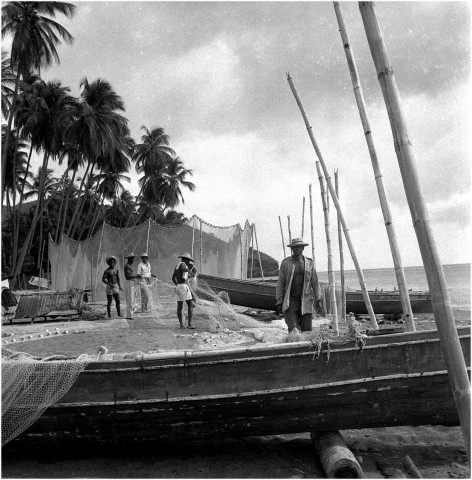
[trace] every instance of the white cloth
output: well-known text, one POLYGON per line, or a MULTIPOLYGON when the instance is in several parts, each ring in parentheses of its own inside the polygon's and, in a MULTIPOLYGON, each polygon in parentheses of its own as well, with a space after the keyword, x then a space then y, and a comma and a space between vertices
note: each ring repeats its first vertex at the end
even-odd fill
POLYGON ((177 284, 176 289, 177 301, 185 301, 190 300, 192 299, 192 295, 189 287, 187 283, 177 284))
POLYGON ((135 295, 136 291, 135 280, 125 280, 124 290, 127 307, 126 318, 133 318, 133 314, 136 309, 135 300, 135 295))
POLYGON ((137 269, 137 274, 144 278, 151 278, 151 267, 150 263, 139 262, 137 269))

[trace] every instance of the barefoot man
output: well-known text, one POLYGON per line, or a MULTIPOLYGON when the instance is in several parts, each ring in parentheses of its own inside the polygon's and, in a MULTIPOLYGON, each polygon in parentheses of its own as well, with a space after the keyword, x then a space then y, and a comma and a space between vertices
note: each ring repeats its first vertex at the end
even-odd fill
POLYGON ((140 279, 140 275, 134 273, 133 265, 136 255, 132 252, 126 256, 127 262, 124 267, 125 280, 125 297, 127 305, 127 309, 126 316, 127 319, 133 319, 133 315, 135 307, 136 279, 140 279))
POLYGON ((107 310, 108 318, 111 318, 111 307, 113 298, 115 301, 118 317, 121 317, 120 306, 120 291, 123 291, 120 284, 119 273, 118 269, 116 267, 117 260, 115 256, 111 256, 106 258, 106 263, 110 266, 104 272, 102 280, 106 285, 107 305, 107 310))
POLYGON ((188 282, 189 277, 192 277, 196 275, 196 269, 194 266, 194 261, 190 254, 185 253, 177 257, 183 259, 175 268, 172 278, 173 283, 176 285, 177 303, 177 314, 181 329, 184 328, 182 315, 183 303, 186 302, 188 309, 188 329, 196 329, 192 324, 192 315, 193 311, 192 294, 189 287, 188 282))

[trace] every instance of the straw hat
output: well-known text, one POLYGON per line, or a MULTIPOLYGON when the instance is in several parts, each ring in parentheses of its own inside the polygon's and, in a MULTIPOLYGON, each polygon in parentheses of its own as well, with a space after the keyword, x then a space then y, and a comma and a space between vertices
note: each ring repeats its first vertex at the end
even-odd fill
POLYGON ((137 256, 132 252, 128 254, 125 258, 134 258, 137 256))
POLYGON ((287 245, 287 246, 292 248, 297 247, 303 246, 304 247, 309 245, 302 240, 304 239, 298 238, 294 238, 293 240, 292 238, 291 244, 287 245))
POLYGON ((190 254, 189 253, 185 253, 177 256, 179 257, 177 258, 184 258, 188 259, 193 262, 194 262, 194 260, 190 254))
POLYGON ((114 256, 110 256, 106 258, 106 263, 109 264, 111 260, 114 260, 116 264, 117 262, 117 258, 114 256))
POLYGON ((147 252, 145 252, 141 254, 141 258, 144 257, 148 258, 149 256, 147 252))

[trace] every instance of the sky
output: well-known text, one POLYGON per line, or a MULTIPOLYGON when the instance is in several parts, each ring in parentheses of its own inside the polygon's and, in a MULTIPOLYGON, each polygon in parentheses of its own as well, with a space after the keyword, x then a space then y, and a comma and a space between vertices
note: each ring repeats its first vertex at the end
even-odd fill
MULTIPOLYGON (((41 72, 46 80, 58 79, 78 97, 81 79, 105 78, 124 101, 132 137, 139 142, 142 128, 163 127, 170 138, 170 144, 193 175, 196 192, 184 191, 185 203, 176 208, 188 217, 195 214, 214 226, 255 223, 259 248, 280 262, 284 258, 279 220, 280 215, 287 245, 289 215, 292 238, 302 236, 302 205, 305 196, 304 238, 310 245, 304 252, 311 257, 309 187, 312 183, 315 259, 318 270, 327 271, 327 244, 315 154, 304 123, 285 76, 289 71, 305 108, 328 171, 338 170, 341 207, 361 269, 394 267, 375 182, 332 2, 80 2, 74 19, 56 18, 75 38, 74 44, 59 47, 60 64, 41 72)), ((376 10, 400 93, 419 178, 442 264, 470 262, 470 156, 471 152, 470 37, 471 5, 465 2, 376 2, 376 10)), ((356 61, 404 267, 423 265, 393 145, 391 129, 357 3, 340 2, 356 61)), ((334 267, 339 268, 335 207, 331 201, 330 222, 334 267)), ((135 196, 139 191, 135 170, 127 187, 135 196)), ((345 269, 355 268, 344 241, 345 269)))

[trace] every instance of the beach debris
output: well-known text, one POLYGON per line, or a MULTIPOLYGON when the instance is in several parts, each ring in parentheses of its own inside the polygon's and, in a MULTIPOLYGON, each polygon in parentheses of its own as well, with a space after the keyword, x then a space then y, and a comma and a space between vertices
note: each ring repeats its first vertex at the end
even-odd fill
POLYGON ((97 351, 97 355, 100 356, 105 354, 109 351, 108 350, 105 346, 101 346, 99 347, 98 347, 97 351))

